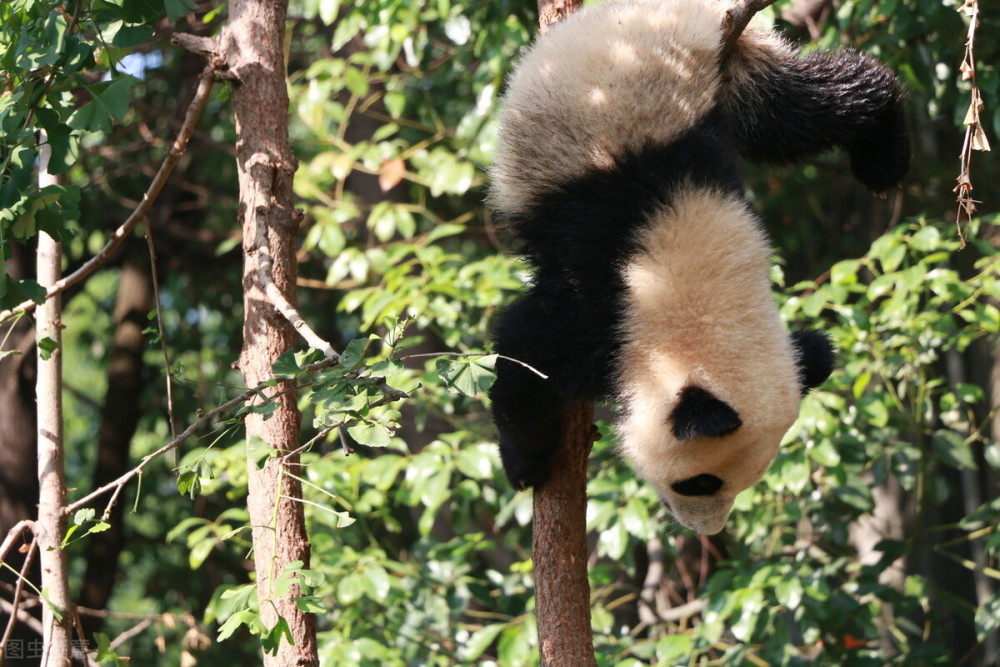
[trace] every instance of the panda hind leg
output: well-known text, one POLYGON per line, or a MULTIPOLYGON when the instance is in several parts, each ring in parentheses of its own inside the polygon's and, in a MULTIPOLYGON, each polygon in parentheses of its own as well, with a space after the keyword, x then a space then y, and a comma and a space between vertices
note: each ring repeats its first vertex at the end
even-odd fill
POLYGON ((581 352, 575 349, 572 337, 574 316, 579 317, 578 310, 567 306, 568 300, 536 286, 502 312, 494 336, 496 353, 501 356, 496 363, 497 378, 490 392, 494 420, 498 429, 501 459, 508 478, 515 488, 522 489, 540 484, 548 478, 553 454, 558 445, 561 415, 565 406, 574 398, 593 398, 595 393, 579 386, 581 352))
MULTIPOLYGON (((740 153, 750 161, 773 164, 794 163, 835 147, 847 150, 854 176, 870 190, 881 195, 899 184, 909 169, 911 156, 902 87, 893 73, 879 61, 848 48, 828 53, 816 53, 803 57, 756 58, 757 76, 733 76, 732 88, 724 99, 727 116, 740 146, 740 153)), ((752 52, 747 54, 749 60, 755 60, 752 52)))

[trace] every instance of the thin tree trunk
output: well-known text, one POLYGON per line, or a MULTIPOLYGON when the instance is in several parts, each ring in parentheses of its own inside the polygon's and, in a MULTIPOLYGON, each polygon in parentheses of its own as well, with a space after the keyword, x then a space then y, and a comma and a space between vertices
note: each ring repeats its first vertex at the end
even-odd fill
POLYGON ((590 401, 580 401, 566 407, 563 411, 559 446, 553 456, 551 477, 534 491, 533 553, 537 622, 542 666, 584 667, 595 664, 590 617, 591 606, 587 562, 586 525, 586 489, 588 460, 593 440, 593 410, 590 401))
MULTIPOLYGON (((36 392, 37 410, 37 443, 39 498, 36 532, 42 576, 42 587, 46 600, 42 613, 43 633, 43 664, 49 666, 69 665, 72 645, 72 613, 67 574, 67 561, 61 545, 66 529, 66 519, 63 513, 65 502, 65 489, 63 448, 61 346, 61 297, 55 296, 37 308, 36 338, 38 351, 36 392), (45 358, 43 341, 46 337, 58 346, 45 358)), ((61 275, 61 250, 57 241, 44 232, 38 232, 37 282, 45 288, 57 282, 61 275)), ((47 171, 49 150, 45 144, 40 148, 39 187, 55 183, 47 171)))
MULTIPOLYGON (((283 44, 287 1, 263 0, 233 0, 230 21, 223 40, 223 54, 236 81, 232 93, 237 135, 237 158, 240 186, 240 214, 243 231, 244 267, 244 346, 238 363, 247 386, 254 386, 269 378, 274 360, 293 346, 295 331, 267 299, 265 284, 269 280, 293 305, 295 301, 297 215, 293 207, 292 180, 296 163, 289 146, 287 117, 288 111, 283 44)), ((284 466, 297 466, 298 458, 286 459, 277 456, 268 458, 260 469, 250 460, 248 508, 253 529, 254 559, 262 619, 267 627, 273 627, 282 617, 289 627, 293 644, 283 639, 275 655, 265 655, 264 665, 318 665, 314 616, 300 611, 290 597, 274 598, 273 582, 289 563, 301 561, 308 567, 311 553, 305 529, 300 485, 284 473, 284 466)), ((276 398, 277 408, 266 420, 258 413, 246 417, 247 443, 262 442, 282 453, 298 447, 300 418, 292 392, 276 398)), ((271 394, 289 390, 288 383, 279 383, 271 394)), ((290 595, 299 594, 294 585, 290 595)))
MULTIPOLYGON (((562 414, 559 441, 553 457, 551 478, 534 490, 533 541, 532 555, 534 566, 536 616, 542 666, 585 667, 595 664, 590 616, 590 593, 587 562, 586 527, 586 498, 587 464, 593 441, 593 407, 589 401, 579 401, 566 407, 562 414)), ((539 20, 542 33, 553 23, 561 20, 582 6, 581 0, 538 0, 539 20)))

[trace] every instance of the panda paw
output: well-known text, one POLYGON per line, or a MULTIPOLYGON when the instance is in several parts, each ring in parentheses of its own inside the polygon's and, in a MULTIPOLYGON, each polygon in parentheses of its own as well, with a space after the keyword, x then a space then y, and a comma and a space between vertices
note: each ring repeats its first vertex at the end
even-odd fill
POLYGON ((863 140, 857 142, 848 148, 852 172, 860 182, 877 195, 884 197, 887 192, 900 185, 910 167, 911 155, 909 139, 904 119, 893 117, 885 120, 863 140))
POLYGON ((549 477, 550 469, 550 455, 540 455, 529 458, 524 456, 521 449, 513 446, 501 439, 500 446, 501 458, 506 475, 512 486, 517 490, 524 490, 541 484, 549 477))

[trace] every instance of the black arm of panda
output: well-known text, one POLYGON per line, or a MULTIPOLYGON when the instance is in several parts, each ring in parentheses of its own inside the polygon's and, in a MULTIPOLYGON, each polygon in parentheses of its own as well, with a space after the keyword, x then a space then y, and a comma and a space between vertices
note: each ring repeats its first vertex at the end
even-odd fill
POLYGON ((499 444, 502 462, 509 480, 515 488, 522 489, 544 482, 549 476, 552 455, 558 442, 560 421, 564 406, 572 399, 581 398, 591 399, 606 395, 611 374, 611 333, 617 330, 607 319, 614 316, 608 300, 591 300, 585 303, 579 291, 565 288, 558 279, 550 276, 545 279, 538 278, 529 290, 500 314, 494 336, 496 354, 501 355, 496 364, 497 378, 490 391, 494 420, 499 432, 499 444))
POLYGON ((848 152, 853 173, 867 187, 879 195, 898 185, 909 169, 910 148, 903 103, 904 96, 899 82, 890 70, 873 58, 846 49, 830 53, 816 53, 803 58, 782 58, 775 62, 758 62, 759 69, 752 78, 739 77, 733 83, 732 94, 723 101, 743 156, 751 161, 767 163, 786 163, 799 161, 834 147, 842 147, 848 152))

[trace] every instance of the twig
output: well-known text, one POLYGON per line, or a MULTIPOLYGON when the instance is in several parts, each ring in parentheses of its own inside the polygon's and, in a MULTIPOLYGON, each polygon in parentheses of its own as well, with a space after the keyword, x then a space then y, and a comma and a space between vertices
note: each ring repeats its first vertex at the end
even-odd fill
POLYGON ((9 603, 5 600, 0 600, 3 604, 4 609, 9 615, 8 623, 0 640, 0 664, 7 655, 7 647, 11 636, 18 620, 23 622, 40 636, 43 634, 43 628, 40 622, 28 613, 20 608, 20 603, 23 592, 23 586, 28 576, 38 545, 37 540, 33 538, 23 563, 16 584, 13 601, 9 603))
MULTIPOLYGON (((111 238, 103 248, 73 273, 62 278, 48 287, 45 298, 49 299, 81 281, 103 265, 146 215, 155 201, 180 158, 184 154, 189 140, 205 107, 215 79, 215 70, 210 66, 202 72, 196 93, 189 107, 183 124, 173 144, 139 204, 122 225, 111 234, 111 238)), ((10 309, 0 312, 0 322, 4 321, 16 314, 31 312, 38 304, 30 299, 10 309)))
MULTIPOLYGON (((313 349, 318 350, 328 359, 336 359, 340 357, 330 344, 319 336, 274 283, 273 275, 274 269, 274 258, 271 254, 271 249, 267 234, 267 220, 264 216, 256 215, 257 228, 253 238, 253 247, 249 252, 258 251, 261 257, 260 266, 257 276, 271 305, 288 321, 309 345, 313 349)), ((265 192, 258 195, 261 199, 270 199, 270 192, 265 192)))
POLYGON ((140 634, 148 628, 154 620, 150 618, 146 618, 127 630, 118 635, 114 640, 109 643, 109 648, 113 650, 125 643, 127 641, 140 634))
POLYGON ((728 10, 723 17, 721 46, 719 58, 722 63, 729 57, 734 49, 739 38, 754 15, 758 12, 774 3, 777 0, 743 0, 740 4, 728 10))
MULTIPOLYGON (((133 478, 142 473, 145 467, 164 454, 179 446, 196 431, 215 417, 236 407, 269 386, 270 382, 266 382, 247 390, 230 400, 205 413, 198 419, 188 426, 184 431, 157 450, 143 457, 137 466, 114 480, 102 486, 76 501, 66 506, 63 512, 70 514, 97 498, 112 490, 117 490, 112 499, 116 499, 120 488, 133 478)), ((105 511, 106 515, 110 510, 111 505, 105 511)))
POLYGON ((972 198, 971 193, 973 189, 970 172, 972 151, 990 151, 990 145, 980 121, 980 115, 985 107, 976 79, 974 48, 974 40, 979 21, 979 9, 977 0, 966 0, 957 11, 970 17, 964 58, 960 66, 963 81, 971 81, 971 100, 964 121, 966 130, 960 157, 960 171, 954 191, 957 195, 956 228, 963 249, 966 241, 961 225, 963 214, 966 220, 970 222, 976 210, 977 201, 972 198))
POLYGON ((282 458, 285 462, 290 458, 307 450, 316 442, 327 436, 329 433, 343 425, 342 423, 339 423, 328 426, 323 429, 316 435, 308 441, 299 447, 283 455, 282 458))
POLYGON ((0 562, 4 561, 15 542, 25 530, 31 531, 33 533, 35 529, 35 521, 26 519, 18 522, 10 529, 2 544, 0 544, 0 562))
MULTIPOLYGON (((145 467, 164 454, 178 447, 199 429, 220 414, 227 412, 273 385, 274 381, 269 379, 252 388, 246 390, 232 399, 204 413, 181 433, 157 450, 143 457, 135 468, 68 505, 64 509, 65 514, 69 515, 95 499, 113 490, 119 489, 142 472, 145 467)), ((338 359, 324 359, 302 367, 302 370, 307 373, 336 365, 338 359)), ((302 386, 298 385, 284 392, 295 391, 302 386)), ((112 501, 120 494, 120 490, 113 495, 112 501)), ((111 504, 104 512, 110 511, 111 504)))
POLYGON ((157 260, 150 221, 145 217, 145 223, 146 237, 150 260, 151 278, 154 294, 158 330, 165 366, 168 421, 170 429, 171 437, 177 437, 176 422, 173 399, 173 378, 169 353, 165 340, 165 331, 163 323, 157 268, 157 260))
MULTIPOLYGON (((401 361, 412 359, 434 357, 445 356, 461 358, 489 356, 493 353, 483 352, 467 353, 445 352, 435 352, 431 353, 421 353, 406 355, 398 358, 401 361)), ((544 380, 548 380, 549 376, 523 361, 503 355, 496 355, 497 359, 502 359, 519 365, 532 372, 544 380)))

